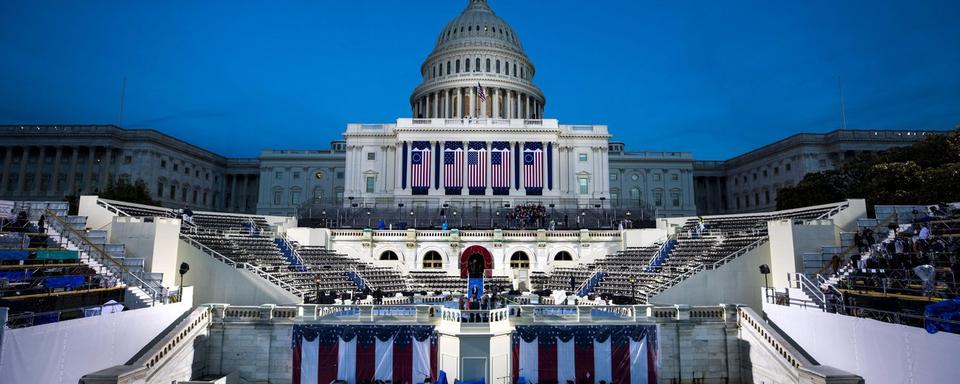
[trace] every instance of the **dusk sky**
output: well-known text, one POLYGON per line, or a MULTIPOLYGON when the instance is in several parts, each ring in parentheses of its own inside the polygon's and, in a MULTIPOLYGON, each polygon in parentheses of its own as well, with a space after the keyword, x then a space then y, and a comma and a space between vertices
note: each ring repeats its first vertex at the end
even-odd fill
MULTIPOLYGON (((561 124, 603 124, 631 150, 691 151, 700 160, 724 159, 800 132, 826 132, 840 127, 838 77, 843 81, 849 128, 947 130, 960 123, 960 1, 659 1, 489 0, 496 13, 513 26, 536 67, 535 80, 547 96, 546 117, 560 119, 561 124)), ((122 78, 128 78, 123 128, 153 128, 226 156, 254 157, 264 148, 295 149, 327 148, 351 122, 386 123, 411 115, 408 98, 421 79, 418 70, 442 28, 464 8, 468 0, 251 2, 245 1, 5 1, 0 2, 0 124, 117 124, 122 78)))

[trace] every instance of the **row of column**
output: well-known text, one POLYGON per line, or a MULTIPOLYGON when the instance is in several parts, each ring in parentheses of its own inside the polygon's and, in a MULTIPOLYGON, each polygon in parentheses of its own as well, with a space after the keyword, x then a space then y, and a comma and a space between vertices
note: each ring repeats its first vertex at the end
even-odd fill
POLYGON ((430 92, 414 102, 414 115, 418 118, 493 118, 516 119, 541 119, 543 114, 543 103, 536 97, 528 94, 501 88, 484 87, 485 99, 480 99, 477 87, 461 87, 430 92))
POLYGON ((0 181, 0 194, 7 194, 8 191, 22 196, 31 195, 46 195, 58 191, 65 193, 71 193, 81 189, 76 185, 77 175, 82 175, 83 192, 89 192, 95 190, 91 185, 93 180, 95 165, 98 177, 96 184, 99 189, 104 189, 110 176, 112 156, 112 148, 95 146, 83 147, 13 146, 6 146, 5 150, 2 173, 0 181), (70 160, 66 163, 66 186, 59 186, 63 156, 68 156, 70 160), (36 161, 34 169, 27 170, 31 153, 36 153, 36 161), (82 148, 87 148, 87 153, 84 163, 80 163, 79 154, 82 148), (14 153, 19 150, 19 160, 18 169, 14 169, 14 153), (32 185, 26 185, 27 174, 35 176, 32 185), (48 166, 45 159, 51 156, 53 160, 49 167, 51 172, 45 173, 48 166), (44 190, 43 185, 44 175, 51 177, 49 183, 44 190), (18 175, 15 181, 10 179, 14 173, 18 175), (102 149, 98 157, 97 153, 98 148, 102 149))

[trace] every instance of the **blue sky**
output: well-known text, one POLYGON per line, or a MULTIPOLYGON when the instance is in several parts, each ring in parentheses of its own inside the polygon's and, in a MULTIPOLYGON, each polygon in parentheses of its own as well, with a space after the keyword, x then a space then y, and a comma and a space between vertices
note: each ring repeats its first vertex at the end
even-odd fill
MULTIPOLYGON (((490 0, 496 12, 514 26, 537 69, 535 81, 547 95, 546 116, 568 124, 607 124, 617 141, 625 141, 630 149, 692 151, 697 159, 725 159, 798 132, 826 132, 840 127, 837 79, 842 77, 847 105, 847 125, 852 128, 945 130, 960 122, 960 1, 658 1, 490 0)), ((420 80, 418 70, 442 27, 465 7, 467 0, 250 2, 246 1, 1 1, 0 7, 0 123, 116 124, 122 78, 127 77, 125 128, 153 128, 227 156, 256 156, 263 148, 326 148, 350 122, 387 122, 410 115, 408 96, 420 80)))

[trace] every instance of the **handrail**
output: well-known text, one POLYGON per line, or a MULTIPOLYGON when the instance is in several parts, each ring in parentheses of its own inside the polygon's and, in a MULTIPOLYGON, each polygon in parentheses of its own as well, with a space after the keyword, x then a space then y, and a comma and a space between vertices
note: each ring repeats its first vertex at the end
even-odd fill
MULTIPOLYGON (((897 216, 896 212, 895 212, 887 216, 883 221, 878 220, 877 224, 872 228, 873 232, 876 233, 878 229, 888 224, 897 216)), ((844 250, 842 253, 836 255, 842 260, 855 249, 859 251, 859 244, 853 244, 853 245, 844 250)), ((828 260, 815 274, 821 274, 825 272, 830 266, 832 260, 828 260)), ((838 271, 834 271, 839 275, 838 271)))
POLYGON ((811 281, 802 273, 789 273, 787 274, 789 285, 793 288, 799 289, 811 297, 820 308, 825 309, 826 299, 826 295, 811 281))
POLYGON ((219 252, 186 235, 181 233, 180 238, 218 260, 226 264, 236 268, 242 268, 252 272, 282 288, 303 298, 305 294, 302 290, 288 283, 268 272, 267 272, 256 266, 246 262, 238 262, 233 260, 219 252))
POLYGON ((153 286, 134 273, 122 263, 118 261, 107 252, 99 246, 90 242, 88 238, 80 233, 53 211, 49 209, 45 209, 46 217, 53 219, 52 223, 56 223, 62 230, 73 234, 78 242, 83 242, 86 247, 97 252, 101 258, 107 260, 115 265, 120 271, 119 276, 121 280, 126 280, 126 276, 130 276, 137 284, 130 284, 126 282, 129 285, 136 285, 143 289, 149 290, 154 301, 160 300, 161 302, 165 302, 162 285, 158 289, 153 286))
POLYGON ((125 212, 111 204, 107 203, 107 202, 100 199, 97 199, 97 204, 103 207, 109 211, 109 212, 124 216, 130 217, 131 215, 125 212))
POLYGON ((748 252, 759 246, 764 242, 768 241, 768 237, 763 237, 741 248, 727 256, 721 259, 714 262, 711 269, 715 269, 725 264, 730 260, 748 252))
POLYGON ((644 293, 648 303, 651 296, 662 292, 678 283, 701 271, 709 269, 715 269, 728 262, 732 259, 740 256, 754 249, 767 240, 767 238, 763 237, 741 248, 727 256, 713 263, 708 269, 706 264, 702 264, 692 267, 688 270, 676 276, 672 279, 657 286, 644 293))
POLYGON ((837 214, 841 211, 849 207, 849 201, 844 201, 832 209, 817 217, 816 220, 824 219, 832 217, 837 214))
POLYGON ((670 240, 668 237, 667 239, 662 242, 660 246, 653 254, 650 258, 647 263, 647 268, 652 268, 653 266, 654 261, 658 258, 666 247, 670 240))
POLYGON ((351 266, 350 272, 353 272, 356 277, 360 280, 364 287, 368 289, 373 290, 370 285, 369 283, 363 276, 356 267, 357 266, 351 266))

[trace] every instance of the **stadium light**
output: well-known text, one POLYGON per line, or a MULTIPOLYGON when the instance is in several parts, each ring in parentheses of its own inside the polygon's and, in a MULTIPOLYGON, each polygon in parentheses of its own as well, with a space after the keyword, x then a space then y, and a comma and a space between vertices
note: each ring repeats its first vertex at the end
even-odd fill
POLYGON ((178 294, 178 301, 182 303, 183 285, 183 278, 185 274, 189 271, 190 267, 188 263, 184 262, 183 261, 180 265, 179 269, 180 281, 180 288, 178 294))

